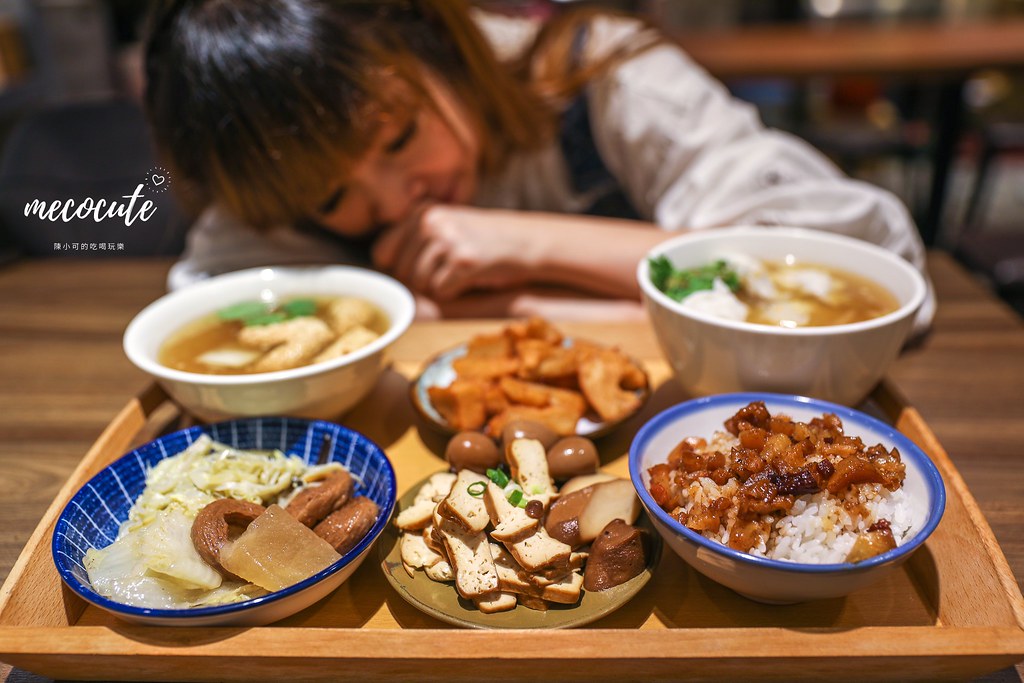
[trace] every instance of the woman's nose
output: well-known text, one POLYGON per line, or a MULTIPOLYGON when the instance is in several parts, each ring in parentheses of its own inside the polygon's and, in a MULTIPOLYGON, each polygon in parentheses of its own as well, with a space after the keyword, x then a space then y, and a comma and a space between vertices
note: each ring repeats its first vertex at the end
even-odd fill
POLYGON ((416 209, 418 205, 428 197, 428 185, 424 179, 412 173, 395 173, 393 177, 378 185, 377 202, 377 214, 378 222, 388 224, 399 222, 408 216, 416 209))

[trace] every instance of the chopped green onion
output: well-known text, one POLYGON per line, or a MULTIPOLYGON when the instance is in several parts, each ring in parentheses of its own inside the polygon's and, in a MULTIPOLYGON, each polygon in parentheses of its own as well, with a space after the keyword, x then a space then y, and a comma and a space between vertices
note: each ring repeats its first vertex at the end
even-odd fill
POLYGON ((509 493, 507 497, 509 502, 514 506, 518 506, 525 507, 525 504, 523 491, 519 489, 515 489, 509 493))
POLYGON ((267 325, 285 321, 287 318, 286 314, 279 312, 273 312, 255 316, 247 317, 243 319, 243 323, 247 326, 267 325))
POLYGON ((317 308, 316 300, 311 299, 295 299, 283 304, 280 308, 290 317, 310 316, 315 315, 317 308))
POLYGON ((501 469, 487 469, 486 472, 487 477, 499 487, 504 488, 509 482, 509 478, 501 469))
POLYGON ((471 496, 476 497, 481 497, 486 490, 487 484, 481 481, 479 481, 471 484, 467 487, 467 491, 471 496))
POLYGON ((223 320, 242 320, 256 316, 264 315, 269 311, 269 307, 264 303, 257 301, 245 301, 227 307, 217 312, 218 317, 223 320))
POLYGON ((544 489, 540 486, 539 485, 535 485, 531 487, 531 494, 534 495, 539 495, 544 493, 544 489))

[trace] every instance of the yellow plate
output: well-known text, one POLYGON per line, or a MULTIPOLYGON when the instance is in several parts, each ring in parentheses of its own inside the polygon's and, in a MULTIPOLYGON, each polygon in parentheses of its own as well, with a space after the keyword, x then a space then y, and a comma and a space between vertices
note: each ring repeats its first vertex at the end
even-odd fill
MULTIPOLYGON (((421 570, 416 570, 411 578, 403 568, 400 551, 400 532, 391 522, 378 539, 377 549, 386 578, 402 598, 421 611, 442 621, 462 627, 481 629, 558 629, 580 626, 597 620, 615 611, 634 597, 650 579, 662 553, 662 540, 647 518, 643 510, 637 524, 645 533, 647 563, 644 572, 623 584, 600 592, 583 591, 581 600, 576 605, 552 605, 545 611, 534 610, 518 605, 512 610, 493 614, 483 614, 471 602, 460 597, 453 584, 433 581, 421 570)), ((398 502, 396 513, 412 505, 415 495, 429 477, 414 485, 398 502)))

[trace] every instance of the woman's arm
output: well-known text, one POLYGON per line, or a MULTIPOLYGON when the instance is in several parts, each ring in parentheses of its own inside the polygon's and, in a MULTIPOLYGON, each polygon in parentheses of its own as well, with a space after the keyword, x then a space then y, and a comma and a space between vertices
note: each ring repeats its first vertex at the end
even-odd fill
POLYGON ((640 301, 589 296, 576 290, 545 286, 531 286, 500 291, 473 291, 450 301, 439 302, 417 295, 417 318, 421 320, 467 318, 521 318, 537 316, 554 321, 592 321, 605 322, 612 320, 620 322, 643 321, 646 314, 640 301))
POLYGON ((378 239, 373 251, 374 264, 436 301, 451 301, 471 290, 489 289, 493 290, 510 289, 540 284, 556 285, 587 293, 637 301, 639 293, 635 277, 636 265, 653 246, 673 236, 648 223, 585 216, 513 211, 439 205, 425 209, 405 224, 392 227, 378 239))

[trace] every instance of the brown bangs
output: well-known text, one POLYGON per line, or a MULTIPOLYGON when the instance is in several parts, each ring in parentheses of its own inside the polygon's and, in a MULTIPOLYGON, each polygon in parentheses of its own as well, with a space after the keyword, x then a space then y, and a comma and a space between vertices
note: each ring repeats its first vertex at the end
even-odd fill
POLYGON ((327 70, 337 72, 351 90, 345 102, 333 101, 295 83, 304 96, 288 105, 287 123, 272 121, 272 113, 264 110, 243 108, 224 126, 236 129, 228 141, 211 149, 209 162, 211 191, 227 209, 255 227, 262 228, 313 218, 337 181, 366 154, 384 123, 390 120, 403 120, 424 103, 425 94, 420 79, 409 59, 391 55, 389 61, 394 67, 372 73, 355 73, 339 64, 327 65, 327 70))

